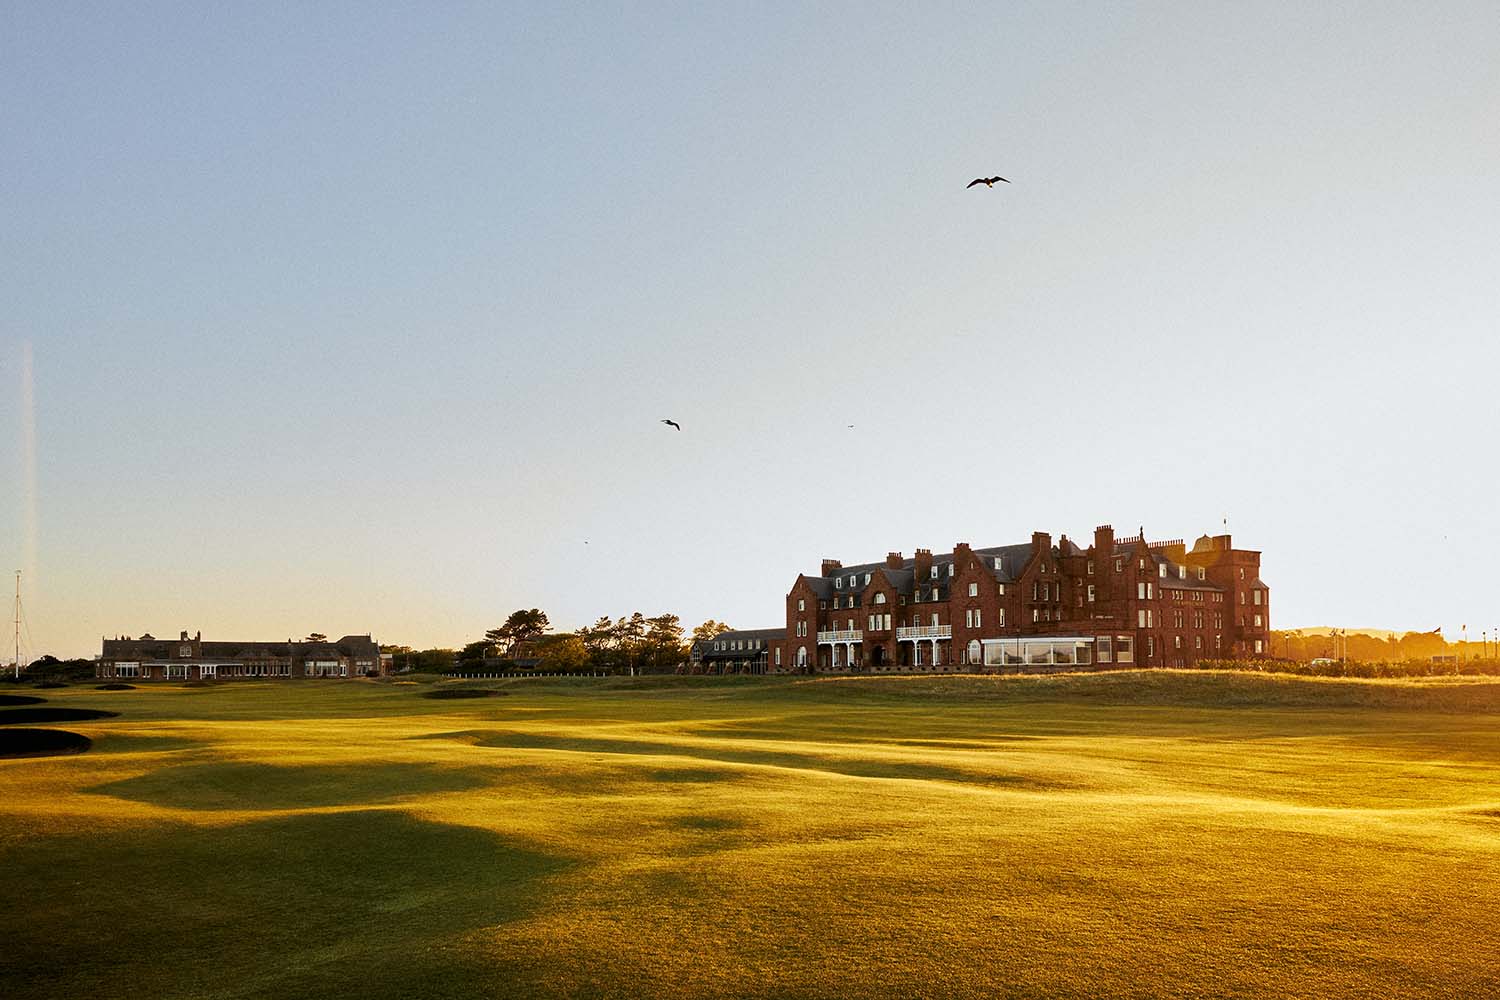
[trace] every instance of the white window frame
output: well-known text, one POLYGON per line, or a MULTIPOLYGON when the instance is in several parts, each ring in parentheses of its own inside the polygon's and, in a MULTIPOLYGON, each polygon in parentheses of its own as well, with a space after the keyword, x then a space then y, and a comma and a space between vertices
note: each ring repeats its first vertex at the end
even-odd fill
POLYGON ((968 586, 968 597, 978 597, 978 582, 970 582, 968 586))

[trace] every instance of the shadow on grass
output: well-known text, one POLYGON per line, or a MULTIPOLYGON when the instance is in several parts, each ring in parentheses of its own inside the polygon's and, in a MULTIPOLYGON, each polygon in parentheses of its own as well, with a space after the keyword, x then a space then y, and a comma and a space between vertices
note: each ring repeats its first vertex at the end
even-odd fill
POLYGON ((89 749, 92 742, 89 738, 77 733, 61 730, 34 728, 0 728, 0 758, 14 758, 63 755, 81 753, 89 749))
POLYGON ((94 709, 46 706, 17 708, 0 711, 0 726, 25 723, 39 723, 85 721, 118 717, 119 713, 94 709))
POLYGON ((272 810, 391 803, 417 795, 474 789, 489 782, 479 771, 441 768, 422 764, 376 763, 357 765, 283 766, 257 763, 225 762, 163 767, 139 776, 92 787, 86 791, 171 808, 199 810, 272 810))
MULTIPOLYGON (((566 737, 543 733, 479 731, 436 735, 424 738, 446 738, 466 741, 477 747, 501 749, 541 749, 582 753, 685 757, 699 760, 789 768, 869 778, 945 781, 1026 790, 1057 790, 1070 787, 1058 782, 1042 780, 1030 775, 1009 774, 993 770, 968 769, 918 761, 896 761, 875 757, 861 758, 836 755, 615 739, 566 737)), ((716 775, 711 771, 699 771, 694 776, 679 780, 724 780, 733 774, 716 775)))
POLYGON ((168 824, 14 843, 0 855, 11 883, 26 890, 0 894, 0 918, 8 930, 5 994, 10 1000, 38 997, 155 997, 216 996, 408 998, 492 995, 496 968, 482 969, 452 944, 465 932, 507 924, 527 914, 544 891, 543 881, 569 864, 560 858, 524 850, 490 832, 419 820, 394 810, 296 816, 221 828, 168 824))
POLYGON ((14 695, 6 695, 0 694, 0 706, 11 706, 40 704, 46 702, 45 698, 38 696, 14 695))
POLYGON ((135 734, 110 731, 96 736, 93 749, 94 754, 115 754, 145 752, 158 752, 200 748, 206 745, 197 741, 176 736, 135 734))

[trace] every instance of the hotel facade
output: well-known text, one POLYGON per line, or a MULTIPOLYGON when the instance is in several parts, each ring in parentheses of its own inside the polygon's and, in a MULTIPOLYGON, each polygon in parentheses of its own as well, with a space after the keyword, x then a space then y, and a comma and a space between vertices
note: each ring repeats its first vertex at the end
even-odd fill
POLYGON ((184 630, 177 640, 157 639, 148 633, 138 638, 103 639, 102 654, 96 662, 96 678, 115 680, 189 681, 194 680, 341 678, 390 674, 390 654, 382 654, 370 635, 345 636, 337 640, 264 642, 203 641, 200 633, 190 637, 184 630))
POLYGON ((1230 534, 1199 537, 1190 549, 1182 539, 1150 542, 1142 535, 1116 539, 1112 526, 1103 525, 1086 548, 1062 535, 1055 545, 1048 533, 1035 532, 1029 543, 983 548, 959 542, 947 555, 919 548, 912 559, 891 551, 884 561, 851 565, 825 558, 817 576, 799 575, 786 597, 786 630, 769 648, 770 672, 956 672, 1128 666, 1186 667, 1201 659, 1262 657, 1269 654, 1269 589, 1260 578, 1260 552, 1234 548, 1230 534))

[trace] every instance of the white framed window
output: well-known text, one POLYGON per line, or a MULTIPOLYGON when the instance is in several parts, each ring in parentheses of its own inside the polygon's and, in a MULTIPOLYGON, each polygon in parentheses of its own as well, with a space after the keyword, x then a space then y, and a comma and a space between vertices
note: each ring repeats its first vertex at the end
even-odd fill
POLYGON ((882 605, 887 603, 887 596, 883 593, 875 593, 872 603, 878 605, 882 605))
POLYGON ((1112 662, 1112 641, 1110 637, 1106 636, 1100 636, 1096 642, 1096 662, 1101 663, 1107 663, 1112 662))
POLYGON ((973 617, 974 614, 972 609, 966 609, 965 614, 965 624, 967 628, 971 628, 974 626, 973 617))
POLYGON ((1166 578, 1167 574, 1167 567, 1165 563, 1163 563, 1158 565, 1159 574, 1159 578, 1166 578))
POLYGON ((848 577, 848 584, 851 589, 857 586, 857 574, 850 574, 848 577))
POLYGON ((1179 634, 1174 637, 1174 649, 1182 649, 1182 638, 1179 634))
POLYGON ((1262 615, 1258 613, 1253 615, 1254 622, 1254 626, 1258 628, 1261 627, 1263 622, 1262 615))
POLYGON ((982 628, 982 609, 974 609, 974 623, 973 627, 978 628, 982 628))
POLYGON ((871 580, 871 574, 867 572, 864 576, 863 581, 865 585, 869 584, 871 580))
POLYGON ((1257 638, 1254 642, 1254 652, 1260 655, 1263 651, 1263 641, 1257 638))
POLYGON ((1092 603, 1096 601, 1096 594, 1095 585, 1089 584, 1087 587, 1086 596, 1087 602, 1092 603))
POLYGON ((971 665, 979 665, 982 661, 982 648, 981 643, 977 640, 971 640, 967 648, 967 662, 971 665))
POLYGON ((1146 628, 1146 609, 1138 609, 1138 628, 1146 628))
POLYGON ((932 613, 930 617, 931 621, 931 626, 936 627, 939 625, 939 613, 932 613))
POLYGON ((1253 604, 1257 606, 1261 605, 1263 602, 1263 592, 1257 588, 1256 590, 1252 591, 1253 597, 1253 604))
POLYGON ((114 675, 117 677, 129 677, 133 678, 141 676, 141 667, 139 661, 131 662, 117 662, 114 667, 114 675))
POLYGON ((1086 564, 1086 571, 1087 575, 1094 575, 1095 571, 1094 566, 1094 560, 1088 560, 1086 564))
POLYGON ((212 678, 217 676, 217 665, 213 664, 201 664, 199 670, 199 676, 202 678, 212 678))
POLYGON ((968 586, 968 597, 978 597, 978 582, 970 582, 968 586))
POLYGON ((1244 580, 1245 578, 1245 570, 1243 567, 1239 569, 1239 579, 1244 580))
POLYGON ((955 574, 955 563, 949 563, 947 567, 947 574, 951 579, 955 574))
POLYGON ((1040 611, 1036 608, 1032 608, 1033 619, 1033 623, 1036 623, 1040 621, 1040 611))
POLYGON ((1179 579, 1185 580, 1186 578, 1187 567, 1184 565, 1178 567, 1178 573, 1179 579))
POLYGON ((1002 561, 1001 557, 996 556, 993 561, 995 571, 1003 571, 1002 561))
POLYGON ((930 579, 937 579, 938 575, 938 567, 934 565, 930 567, 930 579))
POLYGON ((836 577, 834 581, 836 589, 842 589, 842 577, 836 577))
POLYGON ((1146 583, 1142 581, 1138 581, 1137 587, 1138 591, 1137 598, 1143 600, 1146 596, 1146 583))
POLYGON ((1147 636, 1148 646, 1147 653, 1148 655, 1148 659, 1154 659, 1154 636, 1147 636))
POLYGON ((1004 583, 999 583, 997 586, 999 596, 1004 596, 1006 592, 1005 585, 1004 583))
POLYGON ((847 631, 854 631, 854 619, 848 618, 846 623, 847 631))
POLYGON ((1005 610, 1002 606, 998 612, 999 617, 998 620, 998 627, 1002 628, 1005 627, 1005 610))
POLYGON ((1195 636, 1195 649, 1201 651, 1203 647, 1202 646, 1202 636, 1195 636))
POLYGON ((1197 567, 1197 579, 1200 581, 1204 581, 1206 576, 1206 571, 1204 567, 1197 567))
POLYGON ((805 611, 805 599, 799 598, 797 602, 797 610, 800 612, 805 611))
POLYGON ((774 650, 774 660, 775 666, 779 667, 782 666, 782 648, 778 646, 774 650))

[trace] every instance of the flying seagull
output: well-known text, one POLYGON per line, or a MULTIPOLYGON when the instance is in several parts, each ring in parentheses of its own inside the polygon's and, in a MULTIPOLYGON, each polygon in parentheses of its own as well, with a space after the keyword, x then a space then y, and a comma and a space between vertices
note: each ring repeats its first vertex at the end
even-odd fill
POLYGON ((994 183, 999 182, 1012 183, 1005 178, 998 176, 987 178, 977 178, 966 185, 966 189, 980 184, 984 184, 988 187, 992 188, 994 183))
POLYGON ((660 421, 664 424, 669 425, 675 428, 679 431, 681 431, 681 426, 674 421, 669 419, 664 419, 660 421))

